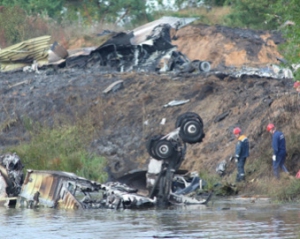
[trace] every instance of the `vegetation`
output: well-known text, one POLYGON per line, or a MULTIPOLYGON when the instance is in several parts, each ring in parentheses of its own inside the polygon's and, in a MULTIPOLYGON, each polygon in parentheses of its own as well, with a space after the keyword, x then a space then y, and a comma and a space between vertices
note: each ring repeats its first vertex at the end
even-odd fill
POLYGON ((52 128, 45 125, 34 123, 29 119, 23 119, 23 123, 30 134, 31 140, 28 142, 24 142, 20 145, 5 149, 9 152, 16 152, 20 157, 26 169, 47 170, 55 170, 71 172, 83 177, 100 182, 104 182, 107 178, 107 174, 105 171, 106 162, 105 158, 89 153, 87 149, 92 137, 93 126, 79 123, 73 125, 68 123, 61 124, 57 124, 52 128))

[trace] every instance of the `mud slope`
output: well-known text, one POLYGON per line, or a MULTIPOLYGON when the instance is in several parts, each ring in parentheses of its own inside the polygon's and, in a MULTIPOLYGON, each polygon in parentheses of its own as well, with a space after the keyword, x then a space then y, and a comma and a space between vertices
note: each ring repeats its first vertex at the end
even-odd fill
MULTIPOLYGON (((236 126, 241 127, 249 137, 251 146, 251 155, 249 162, 255 162, 262 154, 271 155, 270 146, 270 137, 265 130, 267 123, 274 122, 288 135, 291 131, 291 126, 299 128, 298 103, 298 95, 294 94, 291 80, 280 80, 247 76, 241 78, 219 77, 213 74, 187 75, 164 75, 145 73, 103 73, 103 69, 79 69, 41 70, 41 74, 19 72, 0 74, 0 150, 12 145, 28 140, 28 133, 24 124, 24 118, 52 125, 55 120, 63 118, 73 122, 77 118, 88 118, 98 129, 97 135, 90 143, 90 150, 107 158, 112 176, 117 177, 136 168, 145 169, 148 158, 145 147, 145 142, 149 136, 173 130, 177 116, 187 111, 196 112, 203 118, 206 136, 203 143, 189 146, 183 168, 191 170, 206 170, 214 173, 217 163, 233 154, 235 142, 231 131, 236 126), (105 88, 117 80, 124 80, 124 88, 108 94, 102 93, 105 88), (187 100, 191 100, 187 104, 165 108, 164 105, 173 100, 187 100), (162 118, 166 118, 166 125, 160 125, 162 118)), ((283 40, 265 32, 256 32, 249 30, 225 28, 218 26, 205 26, 200 25, 186 27, 177 31, 173 43, 192 59, 208 60, 215 66, 224 64, 239 66, 243 64, 257 65, 276 62, 278 55, 276 44, 283 40)), ((297 155, 289 155, 290 159, 287 166, 295 171, 299 168, 297 155)))

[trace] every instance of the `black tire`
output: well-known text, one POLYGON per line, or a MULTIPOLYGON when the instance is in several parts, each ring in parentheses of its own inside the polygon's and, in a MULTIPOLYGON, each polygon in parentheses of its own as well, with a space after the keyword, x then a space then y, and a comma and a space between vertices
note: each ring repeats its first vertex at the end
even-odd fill
POLYGON ((178 116, 175 124, 175 128, 181 127, 182 123, 185 119, 196 119, 200 121, 203 126, 203 123, 201 118, 197 113, 191 112, 187 112, 185 113, 184 113, 178 116))
POLYGON ((171 158, 174 155, 175 151, 173 144, 169 141, 165 140, 160 140, 153 144, 153 149, 154 153, 157 158, 155 159, 163 160, 171 158))
POLYGON ((210 63, 206 61, 204 61, 200 63, 200 71, 205 72, 209 72, 211 68, 210 63))
POLYGON ((211 67, 210 63, 206 61, 195 60, 191 62, 191 63, 194 68, 195 69, 201 72, 209 72, 211 68, 211 67))
POLYGON ((152 158, 157 159, 158 159, 157 155, 156 155, 154 150, 154 146, 157 142, 158 141, 164 136, 162 135, 154 135, 156 136, 152 136, 146 143, 146 148, 148 153, 152 158))
POLYGON ((181 127, 180 128, 179 135, 180 137, 183 141, 191 144, 201 142, 203 137, 204 137, 203 130, 203 124, 199 120, 193 119, 185 119, 182 123, 181 127))

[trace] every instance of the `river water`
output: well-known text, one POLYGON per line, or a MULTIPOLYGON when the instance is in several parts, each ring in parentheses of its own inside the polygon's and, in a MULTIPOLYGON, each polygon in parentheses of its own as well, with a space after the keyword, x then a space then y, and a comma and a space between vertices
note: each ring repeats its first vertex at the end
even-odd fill
POLYGON ((166 209, 130 210, 117 211, 104 209, 98 210, 62 210, 42 208, 38 209, 0 208, 0 238, 25 239, 49 239, 68 238, 77 239, 112 238, 116 239, 121 238, 233 238, 300 238, 300 205, 296 204, 272 204, 265 202, 246 203, 242 202, 227 200, 210 202, 207 206, 202 205, 178 207, 171 207, 166 209))

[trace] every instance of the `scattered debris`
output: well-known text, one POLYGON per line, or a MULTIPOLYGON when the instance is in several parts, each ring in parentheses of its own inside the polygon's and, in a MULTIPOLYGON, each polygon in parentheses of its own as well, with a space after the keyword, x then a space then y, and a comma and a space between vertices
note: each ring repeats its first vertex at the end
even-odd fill
POLYGON ((231 111, 230 110, 223 113, 222 114, 217 116, 214 120, 215 124, 216 123, 223 120, 224 119, 228 116, 231 111))
POLYGON ((190 102, 189 98, 188 100, 173 100, 163 106, 163 107, 167 108, 166 107, 178 106, 179 105, 185 104, 189 102, 190 102))
POLYGON ((9 88, 11 88, 21 85, 30 83, 30 81, 28 80, 24 80, 26 81, 19 82, 13 85, 10 85, 9 88))
POLYGON ((169 53, 171 54, 162 60, 164 60, 164 64, 160 71, 173 71, 183 73, 198 73, 203 72, 205 73, 210 71, 211 67, 209 62, 205 61, 196 60, 190 61, 187 56, 182 53, 178 51, 173 51, 169 53))
POLYGON ((7 205, 12 206, 16 204, 16 199, 15 197, 19 195, 23 182, 23 167, 24 167, 20 159, 16 153, 11 154, 7 153, 9 154, 0 155, 0 198, 5 199, 6 199, 5 205, 7 205))
POLYGON ((22 69, 27 72, 37 72, 37 66, 54 67, 52 66, 65 67, 107 67, 111 71, 115 70, 120 72, 137 71, 155 71, 160 72, 176 70, 180 72, 193 72, 197 71, 210 72, 210 63, 197 60, 191 61, 181 53, 177 51, 177 47, 171 44, 170 28, 178 29, 195 20, 195 18, 184 19, 172 17, 164 17, 139 27, 130 32, 111 32, 97 36, 98 46, 69 51, 55 41, 49 48, 49 43, 50 37, 48 36, 29 40, 7 48, 1 51, 0 56, 1 72, 20 69, 22 69), (164 66, 159 65, 163 58, 164 66), (36 62, 31 68, 30 65, 35 61, 36 62))
POLYGON ((222 78, 226 76, 230 76, 236 78, 241 78, 244 76, 251 76, 264 77, 276 79, 294 79, 294 77, 292 71, 288 68, 282 68, 274 64, 271 64, 270 66, 259 68, 244 66, 243 67, 239 69, 234 67, 225 67, 225 69, 219 70, 213 71, 215 72, 210 72, 210 74, 215 74, 221 76, 222 78))
POLYGON ((166 121, 166 118, 163 118, 160 123, 160 125, 165 125, 166 121))
POLYGON ((227 164, 226 160, 222 160, 217 166, 216 169, 216 171, 220 176, 224 176, 225 175, 225 171, 227 166, 227 164))
POLYGON ((288 26, 295 26, 295 22, 293 21, 288 20, 282 24, 279 28, 284 28, 288 26))
POLYGON ((196 172, 182 175, 179 168, 184 159, 186 148, 186 143, 194 144, 202 141, 204 136, 202 119, 195 113, 188 112, 179 116, 176 123, 178 126, 175 130, 164 136, 156 137, 152 137, 147 145, 147 149, 151 157, 147 172, 145 171, 138 171, 130 173, 114 181, 103 184, 80 177, 72 173, 57 171, 28 170, 25 178, 23 181, 23 166, 19 157, 15 154, 7 154, 0 156, 0 195, 2 198, 17 197, 17 207, 33 208, 42 206, 52 208, 75 209, 96 209, 100 208, 119 209, 128 209, 166 205, 172 203, 177 204, 205 204, 210 200, 211 194, 204 197, 196 193, 196 189, 202 189, 202 180, 196 172), (145 196, 145 191, 149 192, 145 196), (144 183, 140 182, 142 178, 144 183))
POLYGON ((38 69, 38 64, 36 60, 34 60, 31 66, 26 66, 23 68, 23 72, 34 72, 38 74, 40 73, 38 69))
POLYGON ((105 94, 109 93, 110 91, 115 92, 119 90, 124 89, 124 87, 123 80, 118 80, 120 81, 117 81, 109 85, 103 92, 105 94))

